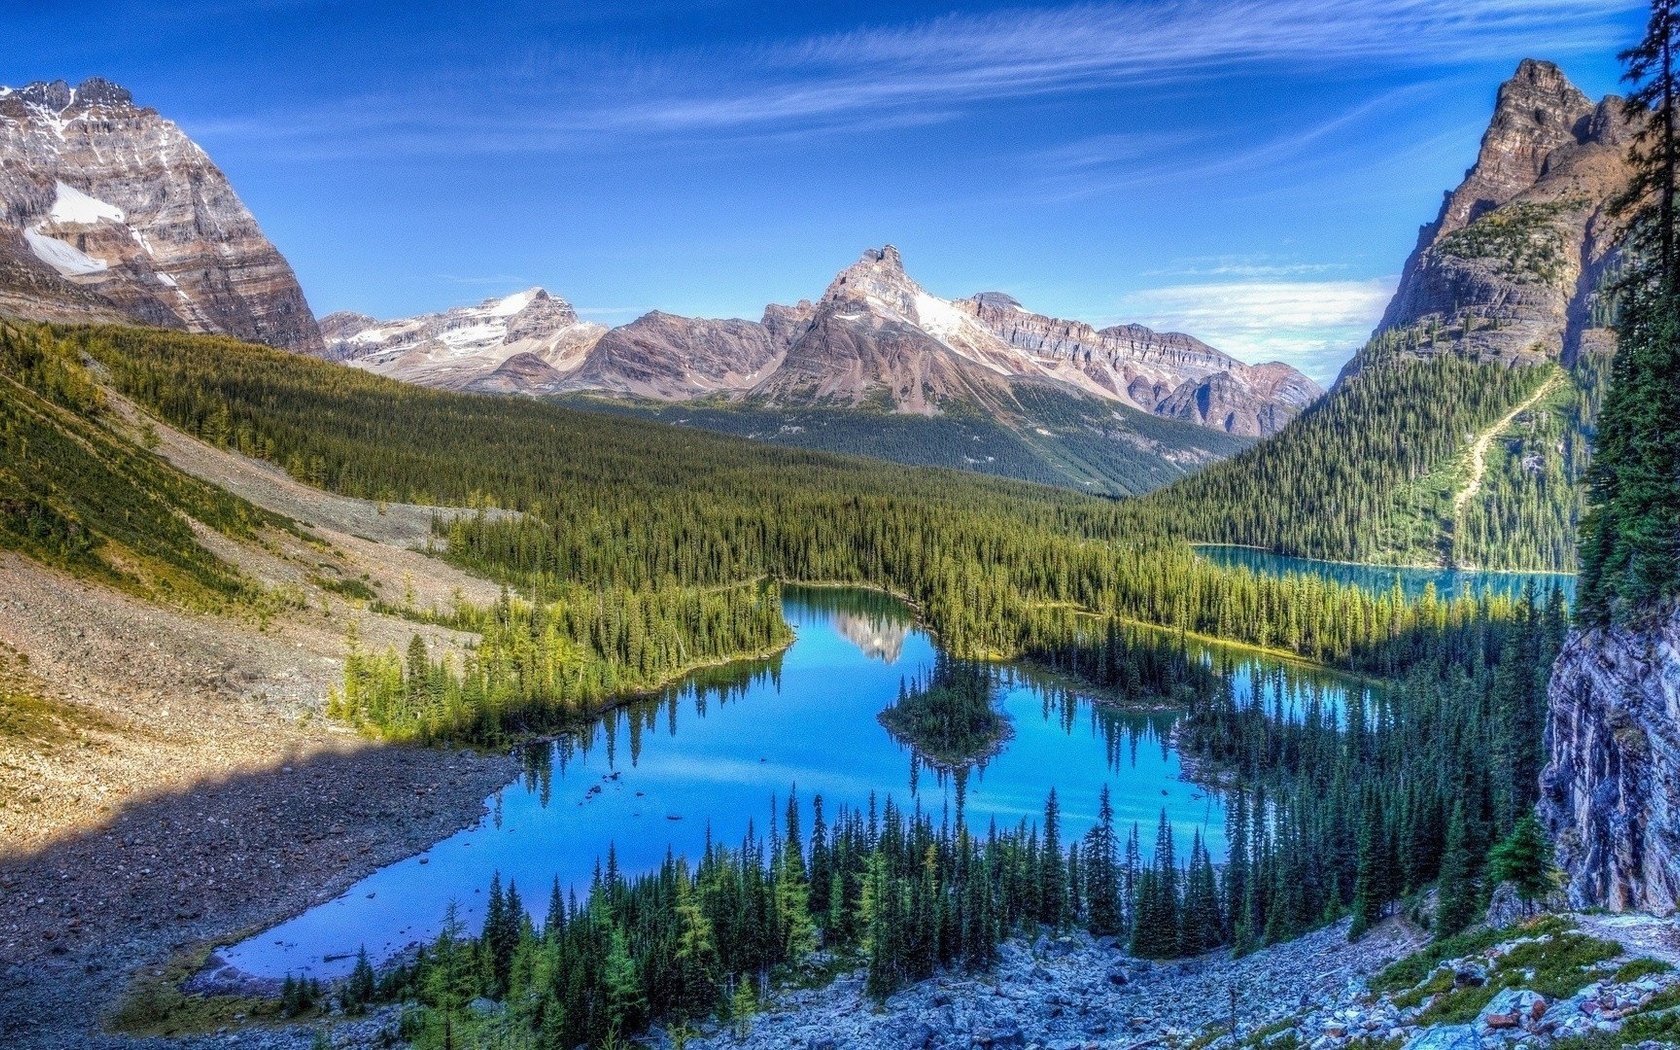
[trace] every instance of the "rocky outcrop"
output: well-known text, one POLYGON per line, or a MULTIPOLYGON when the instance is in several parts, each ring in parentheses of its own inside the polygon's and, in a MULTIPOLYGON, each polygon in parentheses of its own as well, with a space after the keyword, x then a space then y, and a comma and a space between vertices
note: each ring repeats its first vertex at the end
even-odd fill
POLYGON ((662 400, 682 400, 722 393, 731 394, 751 387, 775 369, 786 350, 765 326, 740 319, 719 320, 682 317, 656 311, 603 335, 576 373, 567 380, 567 388, 662 400))
POLYGON ((1437 219, 1423 227, 1373 342, 1350 362, 1343 376, 1353 375, 1373 359, 1395 354, 1425 357, 1448 352, 1484 361, 1523 364, 1573 360, 1583 349, 1610 349, 1614 342, 1594 314, 1593 303, 1620 236, 1608 213, 1608 201, 1628 183, 1624 156, 1630 127, 1621 100, 1612 96, 1594 104, 1551 63, 1525 59, 1500 92, 1476 161, 1459 187, 1447 194, 1437 219))
POLYGON ((1551 759, 1543 774, 1541 812, 1557 844, 1559 862, 1567 874, 1570 899, 1577 905, 1673 914, 1680 902, 1680 607, 1671 606, 1639 626, 1598 628, 1572 634, 1553 669, 1546 734, 1551 759))
POLYGON ((322 336, 289 264, 265 237, 220 170, 174 123, 135 103, 127 90, 95 77, 74 88, 61 81, 0 89, 0 314, 55 321, 127 322, 222 334, 306 353, 322 353, 322 336))
POLYGON ((1259 437, 1274 433, 1322 394, 1323 390, 1293 367, 1280 363, 1248 365, 1190 336, 1179 333, 1159 333, 1140 325, 1121 325, 1098 330, 1082 322, 1057 319, 1027 311, 1016 299, 1002 293, 988 292, 954 303, 1011 346, 1028 354, 1052 376, 1153 414, 1189 421, 1240 436, 1259 437))
POLYGON ((607 329, 601 325, 580 320, 570 303, 538 287, 471 306, 394 321, 380 321, 358 313, 333 313, 320 322, 329 355, 335 359, 400 380, 452 389, 471 389, 486 392, 538 394, 557 391, 567 376, 576 371, 607 329))

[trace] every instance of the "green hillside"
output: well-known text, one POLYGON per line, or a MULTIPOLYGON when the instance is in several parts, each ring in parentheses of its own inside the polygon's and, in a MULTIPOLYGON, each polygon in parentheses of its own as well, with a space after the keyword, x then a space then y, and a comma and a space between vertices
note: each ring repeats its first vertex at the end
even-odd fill
POLYGON ((1585 354, 1572 371, 1549 365, 1510 367, 1444 355, 1422 358, 1398 351, 1403 334, 1379 336, 1363 353, 1362 367, 1272 439, 1143 500, 1132 511, 1139 525, 1195 541, 1248 545, 1302 557, 1375 563, 1442 564, 1513 570, 1572 570, 1592 424, 1603 392, 1604 356, 1585 354))

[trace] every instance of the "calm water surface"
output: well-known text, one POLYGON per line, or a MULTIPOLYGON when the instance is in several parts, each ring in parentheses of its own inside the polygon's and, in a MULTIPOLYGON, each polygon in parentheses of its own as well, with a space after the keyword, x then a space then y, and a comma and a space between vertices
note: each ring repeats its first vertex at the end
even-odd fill
MULTIPOLYGON (((871 796, 954 818, 960 778, 928 770, 878 724, 875 716, 896 697, 901 680, 931 665, 935 646, 899 603, 868 592, 787 590, 783 609, 798 638, 779 658, 710 671, 661 697, 610 713, 590 731, 533 752, 526 775, 490 797, 482 821, 415 856, 377 871, 335 900, 219 953, 250 975, 348 973, 352 954, 362 945, 377 959, 435 935, 448 902, 455 901, 468 928, 477 929, 491 876, 516 883, 535 920, 543 918, 553 880, 582 894, 610 847, 627 875, 657 868, 669 851, 695 858, 710 834, 725 844, 737 844, 751 826, 763 833, 794 787, 808 828, 812 796, 821 795, 831 824, 839 806, 867 807, 871 796)), ((1192 833, 1201 829, 1216 859, 1224 856, 1224 811, 1217 794, 1181 779, 1179 758, 1166 742, 1176 714, 1121 712, 1074 694, 1025 668, 1007 673, 999 697, 1015 731, 1004 751, 960 777, 965 818, 975 830, 1041 819, 1047 792, 1057 789, 1068 837, 1083 834, 1094 820, 1099 790, 1109 784, 1119 826, 1141 823, 1146 844, 1164 807, 1186 854, 1192 833)), ((1341 685, 1320 672, 1201 647, 1196 652, 1231 675, 1240 695, 1282 699, 1292 711, 1311 695, 1339 706, 1341 685)))
POLYGON ((1518 596, 1526 586, 1533 585, 1539 597, 1552 587, 1561 588, 1567 601, 1573 601, 1576 578, 1569 574, 1476 571, 1445 568, 1414 568, 1349 564, 1286 556, 1250 548, 1214 545, 1197 545, 1197 553, 1220 566, 1248 568, 1258 573, 1277 576, 1292 573, 1317 576, 1338 583, 1357 586, 1373 593, 1384 594, 1391 592, 1397 583, 1408 598, 1420 598, 1432 583, 1441 597, 1487 593, 1497 595, 1518 596))

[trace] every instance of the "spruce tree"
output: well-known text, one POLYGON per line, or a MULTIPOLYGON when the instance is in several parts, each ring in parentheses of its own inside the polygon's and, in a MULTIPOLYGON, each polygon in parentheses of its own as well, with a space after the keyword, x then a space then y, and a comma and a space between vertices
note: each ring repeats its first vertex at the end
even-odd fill
POLYGON ((1524 905, 1530 906, 1553 889, 1556 883, 1556 870, 1553 860, 1553 847, 1536 815, 1530 812, 1519 821, 1509 836, 1496 845, 1489 855, 1489 878, 1492 883, 1511 882, 1524 905))
POLYGON ((1622 275, 1616 283, 1618 347, 1598 425, 1590 481, 1590 509, 1581 526, 1580 610, 1586 623, 1637 619, 1680 584, 1680 406, 1680 262, 1677 258, 1676 198, 1680 183, 1680 78, 1676 69, 1676 50, 1680 45, 1680 0, 1653 0, 1647 32, 1640 44, 1620 55, 1633 88, 1628 101, 1630 119, 1642 121, 1628 152, 1634 178, 1612 209, 1627 225, 1622 275))
POLYGON ((1460 932, 1474 920, 1478 897, 1467 833, 1463 800, 1455 804, 1448 828, 1437 887, 1437 905, 1435 928, 1438 937, 1460 932))
POLYGON ((1060 808, 1055 790, 1052 786, 1047 798, 1044 814, 1044 836, 1042 846, 1042 858, 1039 871, 1040 893, 1039 921, 1057 931, 1064 929, 1069 921, 1066 873, 1063 867, 1061 839, 1060 808))

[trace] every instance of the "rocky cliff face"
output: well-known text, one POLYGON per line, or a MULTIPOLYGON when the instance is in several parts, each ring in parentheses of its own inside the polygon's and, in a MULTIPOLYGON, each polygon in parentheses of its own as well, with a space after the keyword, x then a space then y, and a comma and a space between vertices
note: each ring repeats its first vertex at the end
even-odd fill
POLYGON ((1518 364, 1573 360, 1583 349, 1611 347, 1610 333, 1594 322, 1593 300, 1616 248, 1617 232, 1607 213, 1608 200, 1628 182, 1624 157, 1629 129, 1621 101, 1613 96, 1594 104, 1551 63, 1525 60, 1499 91, 1494 114, 1474 164, 1459 187, 1447 194, 1437 219, 1424 227, 1378 330, 1385 334, 1348 364, 1347 376, 1376 356, 1393 353, 1421 356, 1452 352, 1480 360, 1518 364))
POLYGON ((20 89, 0 88, 0 313, 45 320, 125 322, 218 333, 310 354, 324 351, 321 334, 292 271, 207 155, 174 124, 151 109, 135 105, 128 91, 98 78, 72 88, 62 82, 32 84, 20 89))
POLYGON ((719 320, 681 317, 656 311, 605 334, 590 352, 579 370, 567 381, 566 388, 665 400, 680 400, 720 393, 731 394, 752 387, 777 367, 786 350, 763 325, 739 319, 719 320))
POLYGON ((1574 633, 1556 663, 1550 688, 1547 733, 1550 761, 1543 774, 1541 812, 1554 837, 1573 905, 1673 914, 1680 903, 1680 607, 1671 606, 1638 629, 1615 627, 1574 633))
POLYGON ((330 357, 400 380, 452 389, 474 389, 486 392, 535 394, 551 392, 582 365, 585 357, 606 332, 605 326, 580 320, 569 303, 537 287, 469 307, 393 321, 381 321, 356 313, 334 313, 320 322, 330 357))

